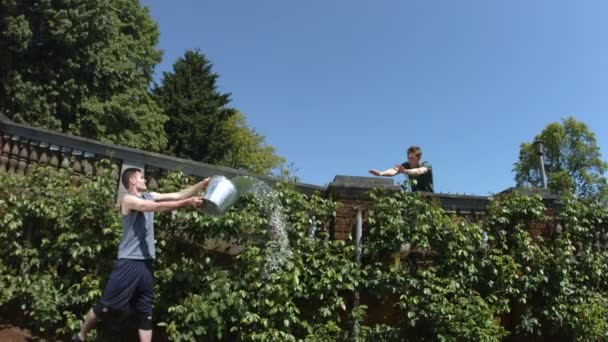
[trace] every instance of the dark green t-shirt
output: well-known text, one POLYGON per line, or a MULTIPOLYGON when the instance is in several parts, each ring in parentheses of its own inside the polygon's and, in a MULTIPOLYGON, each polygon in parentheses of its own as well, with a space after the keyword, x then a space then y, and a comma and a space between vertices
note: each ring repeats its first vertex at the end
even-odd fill
MULTIPOLYGON (((417 176, 407 176, 409 180, 410 187, 412 192, 422 191, 423 192, 434 192, 433 187, 433 182, 432 167, 430 163, 426 162, 422 162, 420 167, 426 167, 429 171, 423 175, 417 176)), ((409 162, 404 162, 406 163, 400 164, 406 169, 412 169, 411 165, 410 167, 409 162)), ((403 184, 407 187, 407 182, 403 184)))

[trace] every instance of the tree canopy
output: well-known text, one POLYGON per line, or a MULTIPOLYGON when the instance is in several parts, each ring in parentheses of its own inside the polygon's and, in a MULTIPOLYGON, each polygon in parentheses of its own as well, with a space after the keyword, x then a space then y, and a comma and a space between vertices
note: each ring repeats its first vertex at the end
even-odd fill
POLYGON ((541 133, 535 136, 532 142, 525 142, 520 145, 519 159, 514 165, 515 178, 518 186, 525 185, 540 186, 542 181, 540 170, 540 161, 534 145, 534 141, 539 140, 543 142, 544 162, 547 175, 549 188, 558 192, 571 192, 582 197, 600 197, 606 199, 608 192, 608 185, 605 175, 608 165, 601 158, 601 153, 594 134, 585 123, 578 121, 572 117, 568 117, 559 122, 553 122, 546 126, 541 133))
POLYGON ((38 1, 0 1, 3 24, 0 39, 3 43, 3 52, 0 63, 0 109, 10 118, 18 122, 138 148, 160 151, 167 143, 163 127, 166 117, 149 93, 154 67, 161 59, 161 51, 156 48, 159 32, 157 25, 152 19, 148 9, 135 0, 87 1, 83 0, 61 1, 42 0, 38 1))

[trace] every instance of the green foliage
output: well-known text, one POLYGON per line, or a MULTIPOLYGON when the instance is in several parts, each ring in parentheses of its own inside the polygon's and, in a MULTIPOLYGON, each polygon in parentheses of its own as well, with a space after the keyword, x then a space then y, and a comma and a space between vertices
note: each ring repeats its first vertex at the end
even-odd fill
POLYGON ((582 341, 598 341, 608 339, 608 301, 605 296, 597 293, 593 293, 581 303, 573 305, 571 309, 573 312, 572 322, 567 322, 568 327, 572 332, 573 337, 577 340, 582 341))
MULTIPOLYGON (((192 209, 158 215, 156 225, 157 240, 155 320, 164 326, 173 340, 218 340, 236 338, 243 340, 287 340, 319 338, 331 339, 345 337, 350 314, 347 303, 359 281, 359 270, 353 260, 353 247, 342 241, 328 240, 328 227, 334 215, 335 204, 318 196, 306 197, 286 185, 278 188, 279 197, 286 213, 293 252, 284 268, 267 279, 261 277, 268 252, 268 219, 266 212, 254 198, 246 198, 238 203, 238 207, 219 218, 208 217, 192 209), (236 257, 230 257, 205 245, 208 239, 225 239, 245 249, 236 257), (316 228, 317 237, 310 236, 313 224, 316 228)), ((71 173, 40 168, 33 176, 23 177, 1 174, 0 218, 1 236, 0 278, 4 286, 0 290, 1 305, 20 307, 27 317, 24 321, 15 323, 30 327, 44 336, 54 337, 65 336, 76 328, 81 316, 100 296, 115 256, 121 229, 114 198, 117 181, 111 178, 109 170, 105 175, 86 180, 77 188, 71 187, 71 173)), ((171 191, 182 187, 192 181, 180 174, 171 174, 160 182, 161 191, 171 191)))
POLYGON ((388 334, 388 340, 472 340, 491 341, 500 340, 506 333, 494 318, 499 312, 493 297, 483 298, 478 291, 478 284, 484 281, 480 276, 483 270, 481 262, 484 258, 483 233, 479 226, 445 214, 438 206, 430 203, 419 194, 401 192, 393 195, 378 192, 371 194, 374 205, 366 223, 368 233, 365 240, 366 286, 381 301, 386 292, 392 294, 387 305, 392 302, 397 317, 391 326, 383 325, 369 328, 370 337, 379 338, 388 334), (408 258, 404 264, 398 254, 407 253, 417 256, 408 258), (386 255, 395 255, 394 259, 386 259, 386 255))
POLYGON ((218 164, 238 169, 247 170, 257 174, 267 174, 272 170, 280 167, 284 165, 285 159, 276 155, 275 148, 264 143, 265 137, 256 132, 248 127, 244 114, 238 112, 229 118, 226 124, 231 141, 233 142, 232 147, 218 164))
POLYGON ((374 205, 366 223, 365 260, 366 287, 375 297, 376 307, 369 310, 387 310, 387 304, 393 307, 393 318, 364 327, 368 340, 500 340, 508 334, 519 336, 566 337, 575 340, 604 340, 605 308, 600 304, 606 300, 608 275, 607 263, 608 252, 592 247, 599 235, 607 232, 608 210, 598 203, 568 197, 558 219, 563 226, 563 233, 546 242, 535 238, 529 234, 529 223, 549 221, 540 197, 511 194, 494 199, 481 223, 475 224, 447 215, 417 194, 401 193, 390 195, 379 191, 371 195, 374 205), (583 241, 584 254, 575 258, 573 245, 574 241, 583 241), (396 256, 410 253, 408 258, 396 256))
MULTIPOLYGON (((597 247, 598 234, 608 234, 608 209, 595 202, 567 196, 557 219, 564 229, 549 241, 540 241, 529 233, 529 223, 548 220, 540 197, 511 194, 493 200, 482 222, 472 222, 446 213, 422 195, 414 193, 373 191, 364 224, 362 264, 354 262, 355 250, 352 242, 330 240, 329 232, 338 204, 316 195, 307 197, 283 183, 276 189, 287 223, 291 251, 281 269, 266 276, 264 272, 269 255, 274 251, 268 237, 268 210, 253 197, 246 197, 222 217, 208 217, 193 209, 159 214, 156 221, 157 257, 155 264, 155 322, 175 341, 436 341, 499 341, 509 335, 515 337, 593 341, 606 340, 608 277, 608 252, 597 247), (228 243, 242 249, 235 257, 224 253, 228 243), (356 292, 361 292, 361 305, 353 306, 356 292), (584 246, 577 252, 573 246, 580 241, 584 246)), ((82 314, 99 298, 114 259, 121 229, 114 198, 117 181, 111 177, 108 163, 105 174, 84 180, 79 187, 71 187, 69 172, 39 168, 33 176, 0 175, 0 306, 24 312, 23 321, 13 321, 51 339, 62 339, 77 328, 82 314)), ((194 180, 175 172, 160 181, 161 192, 179 190, 194 180)), ((98 335, 112 340, 121 332, 101 327, 98 335)))
POLYGON ((0 176, 2 187, 0 199, 0 252, 2 285, 0 291, 0 305, 18 304, 26 314, 25 321, 43 331, 54 333, 72 332, 80 320, 74 314, 75 310, 81 311, 99 296, 101 279, 107 274, 115 257, 115 247, 121 232, 121 225, 114 209, 115 182, 110 177, 110 167, 105 174, 93 180, 87 180, 78 189, 70 185, 71 175, 63 170, 38 169, 33 176, 26 178, 7 175, 0 176))
POLYGON ((10 118, 16 121, 109 142, 158 151, 166 145, 167 139, 162 126, 167 118, 148 92, 154 66, 161 60, 161 52, 155 48, 159 37, 158 27, 151 18, 148 9, 141 6, 138 0, 88 1, 83 0, 63 1, 40 0, 36 1, 0 1, 0 11, 3 21, 0 34, 2 56, 0 62, 0 110, 10 118))
MULTIPOLYGON (((600 149, 596 141, 595 134, 582 122, 576 120, 572 117, 568 117, 559 122, 550 123, 533 141, 540 140, 544 142, 544 158, 549 187, 558 192, 571 192, 583 197, 593 197, 608 200, 608 182, 604 174, 608 168, 608 164, 601 159, 600 149)), ((540 162, 533 143, 521 143, 518 161, 514 165, 515 178, 518 185, 541 186, 540 162)))
MULTIPOLYGON (((200 249, 188 260, 183 255, 179 267, 173 264, 161 278, 172 284, 165 287, 169 292, 162 296, 164 301, 169 296, 166 322, 167 330, 174 340, 211 340, 234 339, 253 341, 286 341, 300 339, 325 340, 346 339, 348 332, 345 328, 349 312, 346 304, 359 282, 359 272, 353 260, 353 247, 342 241, 327 240, 327 228, 335 209, 335 204, 316 196, 308 198, 284 185, 278 187, 279 197, 287 217, 292 253, 285 268, 268 279, 262 278, 267 255, 273 251, 268 246, 267 235, 268 219, 264 214, 264 210, 252 199, 248 199, 235 210, 220 218, 210 218, 196 215, 201 220, 197 225, 207 231, 210 237, 232 238, 246 246, 244 251, 227 265, 220 265, 222 258, 212 253, 207 255, 203 264, 195 260, 201 260, 200 249), (318 239, 310 236, 313 225, 319 235, 318 239), (184 269, 191 269, 185 273, 194 279, 183 280, 184 269), (176 289, 187 289, 175 297, 176 289)), ((188 230, 198 230, 193 224, 188 230)), ((201 234, 194 241, 202 239, 201 234)))

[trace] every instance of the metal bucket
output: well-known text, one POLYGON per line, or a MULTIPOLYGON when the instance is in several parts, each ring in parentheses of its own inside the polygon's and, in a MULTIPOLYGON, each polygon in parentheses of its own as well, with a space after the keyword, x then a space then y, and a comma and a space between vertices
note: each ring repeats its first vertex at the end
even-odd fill
POLYGON ((238 200, 238 191, 232 182, 227 178, 223 176, 213 176, 210 180, 206 191, 202 197, 205 201, 202 207, 203 212, 211 216, 220 216, 238 200))

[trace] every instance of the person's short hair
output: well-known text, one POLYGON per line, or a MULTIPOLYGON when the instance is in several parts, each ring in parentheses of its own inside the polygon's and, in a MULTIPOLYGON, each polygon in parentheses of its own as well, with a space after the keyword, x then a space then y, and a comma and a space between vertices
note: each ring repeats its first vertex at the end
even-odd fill
POLYGON ((420 147, 416 146, 411 146, 407 149, 407 153, 408 157, 410 154, 415 154, 416 157, 418 157, 422 156, 422 151, 420 147))
POLYGON ((124 170, 122 174, 121 179, 123 185, 127 190, 129 187, 129 183, 130 179, 134 174, 138 172, 143 172, 138 168, 128 168, 124 170))

